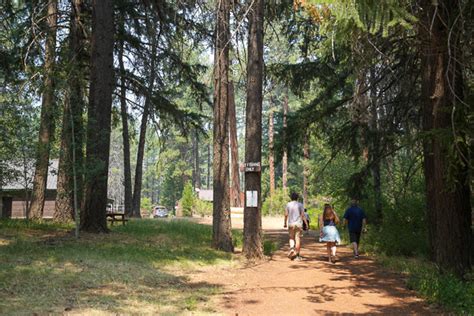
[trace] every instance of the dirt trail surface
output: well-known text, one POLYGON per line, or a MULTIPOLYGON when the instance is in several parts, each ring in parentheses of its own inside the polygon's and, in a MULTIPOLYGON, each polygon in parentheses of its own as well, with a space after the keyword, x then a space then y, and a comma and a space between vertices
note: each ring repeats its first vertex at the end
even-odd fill
POLYGON ((282 228, 282 219, 262 223, 266 237, 279 242, 281 247, 274 253, 271 259, 256 264, 232 268, 204 271, 192 276, 193 281, 215 284, 223 289, 223 293, 216 296, 210 303, 220 313, 228 315, 323 315, 346 314, 434 314, 438 313, 432 309, 411 291, 405 288, 399 275, 385 271, 369 258, 363 256, 358 259, 353 258, 351 249, 347 247, 338 247, 339 261, 335 264, 327 263, 325 244, 316 243, 316 231, 303 235, 302 261, 290 261, 286 256, 289 249, 286 230, 282 228))

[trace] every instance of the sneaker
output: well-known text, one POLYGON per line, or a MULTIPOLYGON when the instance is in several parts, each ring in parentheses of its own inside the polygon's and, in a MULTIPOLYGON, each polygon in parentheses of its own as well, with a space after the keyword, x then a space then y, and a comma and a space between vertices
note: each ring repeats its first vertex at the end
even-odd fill
POLYGON ((304 259, 299 255, 297 255, 295 259, 295 261, 301 261, 304 259))
POLYGON ((357 254, 353 256, 355 257, 353 258, 358 259, 359 257, 359 255, 357 254))
POLYGON ((288 254, 288 258, 292 260, 294 260, 297 256, 297 255, 294 249, 292 248, 291 248, 288 254))

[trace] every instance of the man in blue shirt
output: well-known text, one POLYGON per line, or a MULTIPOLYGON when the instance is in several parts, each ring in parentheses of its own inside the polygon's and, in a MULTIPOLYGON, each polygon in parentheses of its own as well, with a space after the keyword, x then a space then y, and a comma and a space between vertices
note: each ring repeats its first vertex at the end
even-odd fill
POLYGON ((357 258, 359 257, 358 248, 360 240, 361 233, 366 225, 366 216, 364 211, 358 206, 358 202, 356 199, 352 199, 351 206, 345 212, 344 217, 344 221, 347 226, 349 231, 350 241, 353 245, 354 253, 354 257, 357 258))

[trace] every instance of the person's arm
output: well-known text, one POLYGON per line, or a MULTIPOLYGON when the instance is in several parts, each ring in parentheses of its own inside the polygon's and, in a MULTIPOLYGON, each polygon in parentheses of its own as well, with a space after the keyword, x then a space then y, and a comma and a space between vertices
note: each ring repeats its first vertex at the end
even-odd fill
POLYGON ((340 222, 340 220, 336 212, 334 211, 333 211, 335 218, 335 224, 339 224, 340 222))
POLYGON ((343 225, 344 227, 348 225, 348 210, 346 210, 343 217, 344 221, 343 220, 343 225))
POLYGON ((362 225, 362 231, 365 232, 366 232, 367 228, 366 229, 367 225, 366 227, 367 223, 367 217, 363 209, 362 211, 363 216, 362 225))
POLYGON ((323 229, 324 225, 323 220, 323 216, 322 214, 318 217, 319 227, 320 237, 322 237, 323 233, 323 229))

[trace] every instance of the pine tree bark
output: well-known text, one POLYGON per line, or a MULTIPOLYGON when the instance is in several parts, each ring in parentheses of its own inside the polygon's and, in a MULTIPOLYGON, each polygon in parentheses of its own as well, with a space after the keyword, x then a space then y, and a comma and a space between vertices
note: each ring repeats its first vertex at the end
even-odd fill
POLYGON ((427 135, 424 142, 424 166, 426 186, 427 212, 430 244, 433 258, 442 269, 453 271, 460 277, 471 268, 472 241, 469 175, 466 162, 463 157, 469 159, 466 148, 467 140, 461 129, 453 136, 452 126, 466 126, 468 106, 463 103, 463 76, 462 55, 460 48, 461 27, 457 21, 460 6, 459 1, 438 0, 436 7, 432 1, 424 0, 422 6, 419 30, 419 34, 422 45, 422 90, 423 128, 427 135), (453 142, 457 142, 454 150, 453 142), (455 181, 451 180, 449 174, 455 181))
POLYGON ((272 109, 271 109, 269 113, 269 166, 270 188, 270 196, 273 196, 275 192, 275 175, 274 154, 274 113, 272 109))
POLYGON ((74 220, 75 216, 74 211, 73 164, 75 163, 77 188, 76 197, 79 202, 82 198, 83 177, 82 166, 84 157, 83 146, 83 114, 85 106, 85 102, 83 96, 83 89, 84 74, 83 70, 86 66, 85 37, 84 38, 85 31, 83 28, 84 23, 83 16, 83 0, 73 0, 71 5, 70 44, 70 50, 71 72, 68 79, 69 83, 69 94, 65 104, 62 121, 61 146, 58 170, 57 193, 55 205, 54 220, 58 222, 66 222, 74 220), (73 151, 75 151, 75 162, 73 160, 73 151), (74 137, 74 147, 72 140, 74 137))
POLYGON ((231 229, 229 179, 229 135, 228 131, 229 121, 229 98, 228 94, 229 76, 229 48, 230 32, 229 28, 230 16, 230 0, 217 1, 217 15, 215 59, 214 65, 215 69, 214 76, 214 117, 213 140, 213 239, 213 244, 215 248, 230 252, 233 252, 232 233, 231 229))
POLYGON ((202 189, 201 188, 202 184, 201 183, 201 176, 200 161, 199 142, 200 140, 198 131, 194 131, 193 144, 193 184, 194 188, 202 189))
POLYGON ((128 121, 126 93, 126 83, 124 61, 123 62, 125 28, 124 25, 124 21, 122 18, 121 25, 121 35, 118 50, 118 58, 120 74, 120 103, 122 127, 123 150, 124 168, 124 210, 127 217, 132 216, 133 210, 133 204, 131 168, 130 139, 128 121))
POLYGON ((147 127, 152 100, 152 96, 155 84, 156 72, 157 44, 157 35, 155 31, 157 22, 151 26, 152 45, 150 66, 149 81, 143 111, 138 146, 137 159, 136 164, 133 197, 133 208, 132 217, 141 218, 140 210, 143 169, 143 164, 147 127))
POLYGON ((211 147, 210 143, 208 143, 207 148, 207 179, 206 183, 208 191, 211 187, 210 185, 211 163, 211 147))
MULTIPOLYGON (((282 163, 282 184, 284 192, 288 192, 287 179, 289 178, 287 177, 288 171, 288 151, 287 146, 284 146, 283 152, 282 163)), ((283 135, 286 142, 286 138, 287 132, 286 133, 287 126, 287 117, 289 109, 288 102, 288 92, 285 96, 283 104, 283 135)))
MULTIPOLYGON (((381 224, 383 220, 382 205, 381 173, 381 158, 380 137, 378 123, 377 101, 378 97, 375 85, 372 85, 370 92, 370 117, 368 129, 369 129, 369 158, 370 170, 373 180, 374 197, 376 218, 375 217, 374 223, 381 224)), ((376 80, 375 69, 370 69, 370 76, 373 83, 376 80)))
MULTIPOLYGON (((247 95, 246 118, 245 159, 246 162, 256 162, 261 164, 262 136, 262 98, 263 76, 263 18, 264 0, 255 0, 252 4, 249 13, 248 61, 247 66, 247 95)), ((244 235, 243 254, 249 259, 259 259, 263 257, 261 222, 261 172, 245 172, 245 192, 252 191, 257 191, 258 203, 258 207, 253 207, 247 206, 247 201, 245 202, 244 217, 244 235)))
POLYGON ((191 137, 192 149, 192 155, 191 160, 192 166, 192 185, 194 189, 197 188, 196 185, 197 170, 196 169, 196 145, 197 147, 196 140, 196 134, 197 133, 193 132, 191 137))
POLYGON ((41 219, 43 216, 43 212, 47 182, 49 163, 50 150, 54 135, 54 116, 56 109, 54 93, 55 87, 54 73, 55 71, 56 45, 57 21, 58 10, 57 5, 57 0, 49 0, 48 4, 46 24, 48 28, 46 34, 44 72, 44 80, 40 122, 39 138, 37 150, 37 158, 33 185, 32 200, 30 210, 32 219, 41 219))
POLYGON ((308 196, 309 176, 309 167, 310 149, 310 145, 309 147, 310 137, 309 132, 307 131, 304 136, 303 155, 303 205, 306 207, 308 204, 308 196))
POLYGON ((239 163, 238 148, 237 125, 234 88, 233 82, 229 82, 229 123, 230 141, 231 163, 231 206, 238 207, 242 206, 240 195, 240 184, 239 163))
POLYGON ((108 232, 106 220, 108 170, 109 162, 112 94, 114 87, 113 52, 114 42, 114 9, 112 0, 94 0, 92 14, 91 61, 90 84, 88 112, 86 153, 87 155, 85 165, 87 171, 86 176, 81 221, 81 230, 94 233, 108 232))

